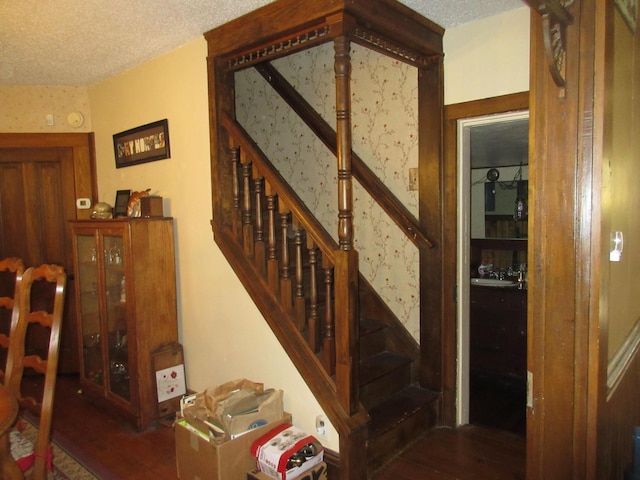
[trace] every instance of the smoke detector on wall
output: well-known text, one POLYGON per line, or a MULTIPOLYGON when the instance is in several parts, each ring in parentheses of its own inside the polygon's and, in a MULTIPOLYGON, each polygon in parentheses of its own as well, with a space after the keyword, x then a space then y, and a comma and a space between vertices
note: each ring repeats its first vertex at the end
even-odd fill
POLYGON ((84 123, 84 117, 82 113, 77 111, 76 111, 69 113, 67 116, 67 122, 70 126, 74 128, 78 128, 82 126, 84 123))

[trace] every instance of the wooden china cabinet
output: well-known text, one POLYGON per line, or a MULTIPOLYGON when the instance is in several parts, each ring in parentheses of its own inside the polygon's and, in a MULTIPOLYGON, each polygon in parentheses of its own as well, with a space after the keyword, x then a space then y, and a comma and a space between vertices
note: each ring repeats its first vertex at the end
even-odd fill
POLYGON ((76 290, 80 353, 80 381, 84 396, 118 413, 139 429, 145 429, 158 415, 158 401, 150 353, 162 345, 178 341, 175 272, 173 218, 123 218, 104 220, 71 220, 75 264, 76 290))

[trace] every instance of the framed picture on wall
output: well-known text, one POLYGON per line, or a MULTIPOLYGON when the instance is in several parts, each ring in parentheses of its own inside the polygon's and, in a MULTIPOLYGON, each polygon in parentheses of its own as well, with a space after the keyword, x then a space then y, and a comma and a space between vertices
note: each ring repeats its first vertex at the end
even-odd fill
POLYGON ((637 19, 637 0, 615 0, 615 4, 629 28, 635 33, 636 29, 637 19))
POLYGON ((168 120, 164 119, 159 121, 144 125, 125 131, 113 135, 113 140, 116 163, 116 168, 120 168, 124 167, 163 159, 170 158, 170 149, 168 127, 168 120))

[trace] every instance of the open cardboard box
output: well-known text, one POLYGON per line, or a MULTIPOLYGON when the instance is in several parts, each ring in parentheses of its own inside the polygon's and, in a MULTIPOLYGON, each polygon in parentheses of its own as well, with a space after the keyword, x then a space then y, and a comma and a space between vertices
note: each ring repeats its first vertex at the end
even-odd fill
POLYGON ((291 414, 286 413, 282 419, 251 430, 236 438, 220 444, 210 442, 207 435, 197 430, 186 422, 186 420, 177 421, 175 425, 176 451, 176 457, 178 476, 181 480, 245 480, 248 472, 256 468, 256 459, 251 453, 251 446, 254 441, 267 433, 272 429, 284 423, 291 423, 292 419, 291 414))

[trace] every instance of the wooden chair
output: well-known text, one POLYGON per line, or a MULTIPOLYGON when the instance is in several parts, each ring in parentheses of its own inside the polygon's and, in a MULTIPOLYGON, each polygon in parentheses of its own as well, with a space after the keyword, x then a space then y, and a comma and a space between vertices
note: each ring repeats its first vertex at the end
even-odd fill
POLYGON ((51 425, 59 352, 59 344, 64 304, 66 281, 66 274, 61 266, 53 265, 42 265, 36 268, 32 267, 27 269, 20 280, 17 298, 17 321, 13 323, 9 338, 9 356, 7 361, 5 385, 10 392, 16 396, 22 408, 30 410, 39 415, 39 430, 37 442, 34 449, 35 458, 31 477, 36 480, 47 480, 47 468, 50 464, 50 447, 51 425), (26 353, 27 333, 29 328, 37 328, 36 324, 49 330, 48 350, 45 360, 39 355, 26 353), (30 396, 23 397, 21 385, 25 367, 44 375, 44 386, 40 400, 30 396))
POLYGON ((4 382, 7 357, 9 346, 9 335, 13 318, 14 302, 18 284, 24 272, 24 265, 22 259, 15 257, 11 257, 0 260, 0 346, 3 350, 0 354, 1 363, 0 374, 0 382, 4 382))

